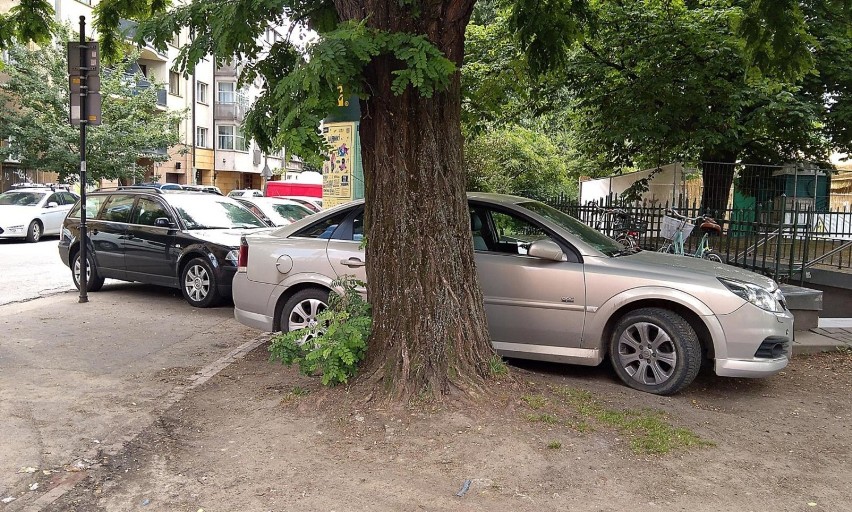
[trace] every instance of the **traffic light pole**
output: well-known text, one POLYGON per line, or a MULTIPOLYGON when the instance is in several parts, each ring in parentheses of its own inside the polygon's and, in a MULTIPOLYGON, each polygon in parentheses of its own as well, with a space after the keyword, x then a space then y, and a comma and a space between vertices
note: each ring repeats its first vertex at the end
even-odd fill
POLYGON ((87 256, 87 246, 88 242, 86 220, 86 186, 87 182, 86 171, 86 135, 88 118, 87 97, 88 87, 87 80, 89 60, 89 50, 86 44, 85 31, 85 16, 80 16, 80 118, 80 188, 81 198, 80 217, 81 221, 80 228, 80 250, 79 303, 88 303, 87 291, 88 283, 87 269, 88 265, 87 256))

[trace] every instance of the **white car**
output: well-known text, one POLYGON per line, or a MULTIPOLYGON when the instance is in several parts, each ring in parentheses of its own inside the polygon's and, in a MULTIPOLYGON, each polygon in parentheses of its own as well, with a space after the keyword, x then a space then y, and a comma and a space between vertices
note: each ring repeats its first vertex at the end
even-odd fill
POLYGON ((285 199, 297 202, 312 210, 313 212, 317 212, 322 211, 323 207, 323 202, 322 198, 310 196, 273 196, 278 198, 285 199))
POLYGON ((298 202, 282 198, 274 197, 236 197, 235 199, 245 206, 260 218, 277 227, 288 225, 303 218, 313 214, 315 212, 298 202))
POLYGON ((263 191, 256 189, 236 189, 238 190, 233 190, 228 193, 227 196, 232 198, 249 197, 263 197, 263 191))
POLYGON ((29 242, 38 242, 43 235, 59 235, 64 218, 80 197, 74 193, 63 190, 53 190, 46 188, 19 188, 0 194, 0 238, 24 238, 29 242))

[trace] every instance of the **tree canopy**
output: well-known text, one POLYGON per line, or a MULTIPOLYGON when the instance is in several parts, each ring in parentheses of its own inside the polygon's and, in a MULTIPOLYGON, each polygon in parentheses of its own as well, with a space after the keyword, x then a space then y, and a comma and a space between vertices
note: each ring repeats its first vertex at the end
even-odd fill
MULTIPOLYGON (((18 43, 7 50, 11 61, 4 70, 10 77, 0 89, 0 138, 9 140, 9 145, 0 148, 0 159, 14 155, 25 167, 59 173, 60 181, 73 176, 79 169, 79 128, 69 125, 69 84, 67 74, 67 54, 64 42, 59 41, 31 49, 18 43)), ((130 181, 143 175, 146 168, 137 166, 138 161, 143 158, 151 162, 165 161, 169 158, 166 150, 179 143, 179 136, 175 128, 184 113, 158 109, 156 85, 149 82, 140 74, 133 75, 130 67, 133 61, 131 53, 128 59, 103 72, 101 80, 102 110, 102 125, 89 127, 87 135, 88 141, 87 170, 92 181, 120 179, 130 181)))

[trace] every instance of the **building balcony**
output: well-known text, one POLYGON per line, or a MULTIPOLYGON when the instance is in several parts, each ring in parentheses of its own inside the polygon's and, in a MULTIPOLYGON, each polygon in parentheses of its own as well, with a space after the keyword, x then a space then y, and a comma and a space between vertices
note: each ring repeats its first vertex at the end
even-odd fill
POLYGON ((239 71, 237 65, 233 62, 227 62, 221 66, 216 68, 215 72, 215 76, 237 77, 239 71))
MULTIPOLYGON (((164 62, 168 61, 168 57, 166 53, 156 49, 153 45, 146 41, 145 46, 140 49, 141 53, 140 58, 164 62)), ((120 20, 119 25, 119 31, 122 36, 128 40, 133 40, 136 34, 138 23, 130 20, 120 20)))
POLYGON ((247 106, 239 103, 216 103, 214 110, 214 120, 219 121, 229 121, 242 122, 245 118, 248 108, 247 106))

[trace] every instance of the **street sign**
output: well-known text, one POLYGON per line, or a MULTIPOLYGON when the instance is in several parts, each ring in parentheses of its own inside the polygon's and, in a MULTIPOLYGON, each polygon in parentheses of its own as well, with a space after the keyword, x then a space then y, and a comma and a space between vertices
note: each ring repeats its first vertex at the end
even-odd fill
MULTIPOLYGON (((87 117, 88 125, 101 125, 101 93, 89 93, 87 96, 87 117)), ((80 125, 81 96, 78 94, 71 94, 70 99, 70 122, 72 126, 80 125)))
MULTIPOLYGON (((80 49, 81 43, 77 42, 68 42, 68 75, 80 75, 81 61, 80 49)), ((88 68, 86 74, 90 76, 99 74, 99 43, 93 41, 85 43, 88 48, 88 68)))
MULTIPOLYGON (((100 91, 100 79, 99 75, 95 74, 87 76, 87 82, 88 94, 99 93, 100 91)), ((69 76, 70 93, 73 95, 79 95, 81 91, 81 76, 76 75, 69 76)))

